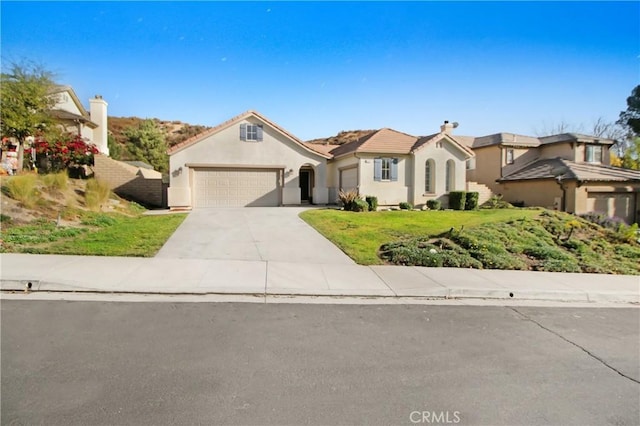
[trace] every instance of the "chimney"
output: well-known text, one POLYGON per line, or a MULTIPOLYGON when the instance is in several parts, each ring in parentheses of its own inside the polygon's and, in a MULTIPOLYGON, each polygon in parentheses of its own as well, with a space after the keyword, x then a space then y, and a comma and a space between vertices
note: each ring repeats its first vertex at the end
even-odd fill
POLYGON ((107 131, 107 102, 103 100, 101 95, 96 95, 94 99, 90 99, 90 113, 91 121, 97 124, 97 128, 93 129, 93 137, 92 141, 96 146, 100 152, 108 156, 109 155, 107 131))
POLYGON ((445 120, 443 125, 440 126, 441 132, 447 134, 451 134, 453 129, 458 127, 458 123, 457 122, 449 123, 449 121, 447 120, 445 120))

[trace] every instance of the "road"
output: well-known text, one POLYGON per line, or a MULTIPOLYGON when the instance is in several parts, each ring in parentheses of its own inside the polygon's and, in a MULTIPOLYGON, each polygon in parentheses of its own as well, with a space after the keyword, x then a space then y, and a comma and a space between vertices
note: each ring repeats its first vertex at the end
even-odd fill
POLYGON ((1 424, 94 425, 290 424, 301 425, 349 424, 492 424, 636 425, 640 423, 640 308, 614 308, 459 307, 419 305, 332 305, 205 303, 136 303, 2 300, 1 307, 1 424))

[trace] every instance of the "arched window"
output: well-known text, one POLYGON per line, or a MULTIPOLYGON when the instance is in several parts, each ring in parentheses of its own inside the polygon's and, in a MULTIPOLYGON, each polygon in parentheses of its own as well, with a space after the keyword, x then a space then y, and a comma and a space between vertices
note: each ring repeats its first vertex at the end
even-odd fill
POLYGON ((451 192, 449 191, 455 190, 455 164, 453 160, 448 160, 446 163, 446 189, 445 187, 446 192, 451 192))
POLYGON ((428 159, 425 164, 425 193, 435 193, 435 163, 432 159, 428 159))

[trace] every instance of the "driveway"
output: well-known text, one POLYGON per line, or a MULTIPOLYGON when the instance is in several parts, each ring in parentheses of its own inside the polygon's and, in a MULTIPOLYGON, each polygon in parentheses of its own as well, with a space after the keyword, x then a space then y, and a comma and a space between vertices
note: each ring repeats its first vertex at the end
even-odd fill
POLYGON ((297 215, 308 208, 284 207, 264 207, 260 208, 238 208, 194 209, 160 250, 156 257, 161 258, 274 261, 327 264, 355 264, 347 255, 299 218, 297 215))

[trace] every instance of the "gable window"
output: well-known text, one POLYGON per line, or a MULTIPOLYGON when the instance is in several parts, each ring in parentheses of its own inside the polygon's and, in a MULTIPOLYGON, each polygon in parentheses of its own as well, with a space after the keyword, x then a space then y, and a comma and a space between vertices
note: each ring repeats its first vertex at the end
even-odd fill
POLYGON ((430 159, 425 162, 425 193, 434 193, 435 183, 435 165, 434 160, 430 159))
POLYGON ((397 181, 398 171, 398 158, 378 158, 374 160, 374 181, 397 181))
POLYGON ((592 163, 600 163, 602 160, 602 145, 587 145, 585 149, 585 161, 592 163))
POLYGON ((510 148, 509 148, 507 149, 506 150, 506 164, 513 164, 514 162, 514 149, 510 148))
POLYGON ((449 192, 455 189, 455 164, 453 160, 448 160, 446 163, 446 173, 445 192, 449 192))
POLYGON ((263 126, 255 124, 248 124, 244 123, 240 125, 240 140, 245 141, 253 141, 258 142, 263 140, 263 126))

